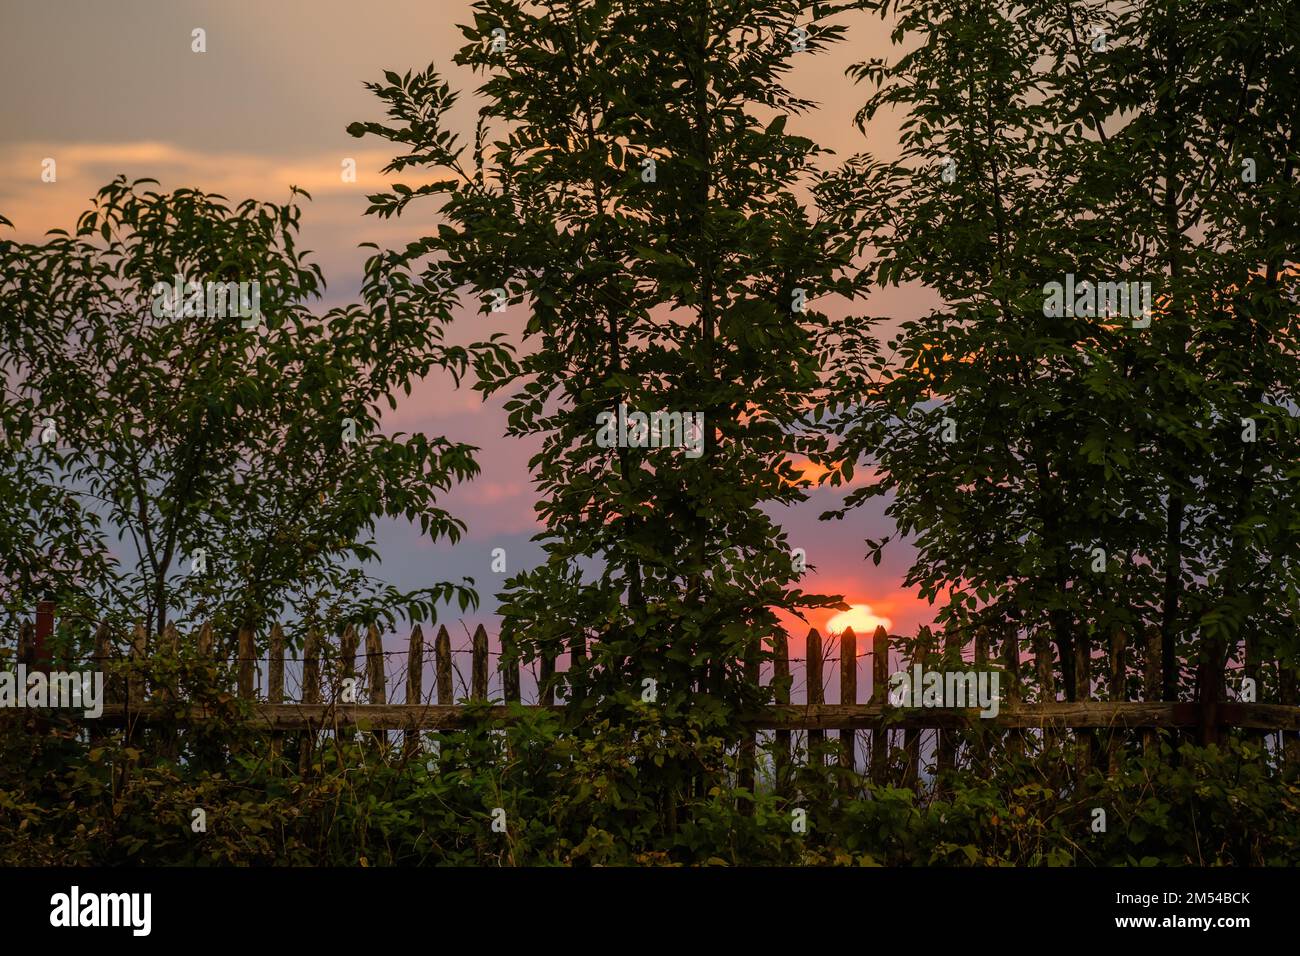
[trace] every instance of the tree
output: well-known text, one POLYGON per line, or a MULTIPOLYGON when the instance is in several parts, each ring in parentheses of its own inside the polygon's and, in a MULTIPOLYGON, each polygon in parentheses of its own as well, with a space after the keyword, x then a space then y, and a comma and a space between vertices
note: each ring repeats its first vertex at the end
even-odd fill
POLYGON ((856 322, 836 330, 848 344, 836 383, 838 454, 878 465, 880 481, 848 497, 846 508, 886 495, 901 534, 916 534, 918 557, 907 578, 930 598, 949 592, 940 616, 949 627, 993 622, 1011 634, 1046 626, 1054 636, 1067 697, 1084 692, 1074 670, 1109 629, 1161 629, 1166 698, 1178 696, 1181 659, 1207 647, 1220 682, 1226 645, 1216 642, 1250 606, 1239 599, 1248 539, 1259 593, 1293 594, 1290 546, 1296 508, 1286 479, 1294 459, 1284 407, 1294 406, 1292 316, 1281 277, 1294 183, 1281 115, 1296 38, 1277 9, 1238 21, 1214 4, 1134 4, 1118 14, 1096 3, 967 6, 926 0, 874 5, 924 41, 892 63, 861 63, 853 73, 879 86, 859 116, 865 122, 887 105, 908 110, 902 162, 869 166, 865 190, 879 202, 865 221, 881 281, 917 280, 936 290, 945 304, 933 314, 903 325, 894 361, 855 344, 856 322), (1251 136, 1277 176, 1252 207, 1226 188, 1240 134, 1251 136), (1150 316, 1103 314, 1101 282, 1150 282, 1150 316), (1048 289, 1069 274, 1088 282, 1095 308, 1052 310, 1048 289), (1239 437, 1247 415, 1270 423, 1270 443, 1247 448, 1239 437), (1241 243, 1254 224, 1280 219, 1281 229, 1241 243), (1241 481, 1247 471, 1259 475, 1258 496, 1241 481), (1240 321, 1261 308, 1269 320, 1240 321))
POLYGON ((1296 261, 1297 156, 1293 112, 1300 19, 1289 5, 1164 2, 1136 4, 1116 18, 1116 31, 1129 37, 1108 97, 1126 120, 1107 145, 1110 163, 1125 174, 1132 220, 1129 248, 1163 272, 1165 301, 1148 362, 1153 389, 1153 453, 1163 465, 1165 542, 1155 559, 1165 575, 1160 618, 1166 699, 1177 698, 1182 659, 1198 664, 1197 697, 1221 700, 1226 665, 1244 637, 1247 671, 1256 678, 1262 653, 1294 659, 1297 650, 1295 469, 1297 381, 1294 281, 1287 264, 1296 261))
POLYGON ((456 97, 434 67, 369 86, 387 104, 390 123, 353 123, 353 135, 376 134, 405 149, 387 171, 429 166, 445 179, 372 197, 374 213, 395 216, 417 197, 445 193, 438 233, 392 256, 404 269, 421 270, 422 288, 436 298, 463 287, 488 311, 494 301, 528 308, 522 352, 497 336, 478 367, 479 388, 488 394, 510 388, 508 433, 540 436, 543 450, 530 461, 539 493, 546 563, 510 579, 502 595, 503 635, 530 656, 555 653, 577 636, 594 637, 590 660, 567 675, 576 699, 624 707, 649 691, 669 713, 696 705, 701 691, 724 703, 717 720, 726 724, 759 693, 743 675, 742 660, 756 660, 760 642, 779 626, 776 611, 841 605, 838 598, 805 594, 795 583, 790 544, 769 510, 802 499, 806 489, 788 459, 820 450, 823 439, 803 421, 820 372, 818 297, 858 292, 850 273, 852 210, 840 205, 844 175, 817 171, 821 148, 786 129, 787 120, 812 105, 786 92, 781 81, 794 56, 812 55, 841 37, 844 28, 829 21, 848 5, 770 0, 678 3, 611 0, 483 0, 456 61, 486 73, 471 166, 445 118, 456 97), (602 428, 622 410, 634 415, 674 412, 703 416, 698 445, 655 447, 649 432, 606 451, 596 443, 602 428))
MULTIPOLYGON (((1044 630, 1056 645, 1067 697, 1076 697, 1075 660, 1090 639, 1090 627, 1134 622, 1136 609, 1115 593, 1116 577, 1123 575, 1125 595, 1139 595, 1150 586, 1142 566, 1114 561, 1141 548, 1143 533, 1120 486, 1133 463, 1133 447, 1115 427, 1132 397, 1131 386, 1109 359, 1136 331, 1123 324, 1045 309, 1044 285, 1072 273, 1093 279, 1118 272, 1112 234, 1105 221, 1078 216, 1083 197, 1097 184, 1075 106, 1063 94, 1070 73, 1060 65, 1079 55, 1072 36, 1039 7, 1013 10, 940 1, 872 5, 898 15, 898 36, 917 34, 924 41, 891 63, 871 60, 850 71, 878 87, 858 116, 863 125, 885 107, 905 110, 901 159, 895 163, 865 162, 863 191, 876 203, 863 223, 876 277, 882 284, 914 280, 936 291, 942 305, 921 318, 903 323, 888 357, 859 341, 866 326, 852 318, 831 330, 841 354, 832 391, 832 429, 842 437, 834 457, 875 466, 878 479, 849 495, 837 516, 871 498, 886 497, 900 536, 913 536, 918 555, 904 582, 934 602, 947 592, 938 616, 946 628, 961 631, 986 624, 1011 639, 1044 630)), ((876 561, 889 538, 868 543, 876 561)))
MULTIPOLYGON (((0 292, 0 360, 20 401, 23 446, 7 461, 0 485, 9 489, 38 477, 35 495, 58 498, 66 507, 46 532, 56 540, 81 542, 97 569, 67 582, 60 597, 62 617, 164 625, 212 621, 219 634, 268 624, 287 610, 301 626, 431 615, 438 600, 459 599, 462 609, 476 597, 466 585, 441 583, 406 594, 373 580, 363 566, 377 556, 369 536, 379 515, 407 517, 433 536, 455 541, 464 525, 435 504, 440 492, 477 472, 469 447, 440 438, 380 432, 380 407, 434 368, 463 372, 468 353, 441 345, 438 312, 432 325, 414 321, 383 299, 385 274, 376 259, 367 265, 367 307, 352 305, 317 316, 307 306, 325 286, 318 266, 305 262, 296 246, 300 208, 245 200, 232 208, 220 197, 187 188, 163 194, 120 177, 101 190, 72 235, 56 229, 43 244, 0 244, 5 282, 0 292), (31 443, 31 420, 45 421, 57 440, 31 443)), ((12 603, 22 608, 49 577, 16 578, 12 603)), ((6 493, 5 506, 21 514, 27 505, 6 493)), ((33 510, 29 520, 51 520, 33 510)))

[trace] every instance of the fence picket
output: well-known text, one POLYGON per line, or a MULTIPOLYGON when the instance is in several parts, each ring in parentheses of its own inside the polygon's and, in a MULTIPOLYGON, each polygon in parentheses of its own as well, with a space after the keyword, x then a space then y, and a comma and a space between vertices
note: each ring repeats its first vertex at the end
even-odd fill
MULTIPOLYGON (((586 658, 587 649, 585 633, 580 632, 570 640, 570 660, 569 672, 572 676, 581 669, 586 658)), ((573 686, 570 682, 568 694, 574 693, 573 686)))
POLYGON ((440 625, 435 641, 435 668, 438 704, 445 706, 455 704, 452 664, 449 635, 445 625, 440 625))
MULTIPOLYGON (((1285 765, 1292 771, 1300 767, 1300 731, 1288 731, 1284 729, 1279 732, 1279 742, 1281 746, 1285 765)), ((1297 673, 1295 669, 1279 662, 1279 696, 1282 704, 1294 707, 1297 703, 1297 673)))
POLYGON ((341 690, 345 683, 355 678, 355 660, 359 639, 358 634, 354 625, 348 624, 345 628, 340 640, 340 656, 337 665, 337 678, 338 686, 335 690, 335 700, 339 698, 341 690))
MULTIPOLYGON (((903 786, 915 789, 920 785, 920 744, 921 728, 909 727, 904 730, 904 744, 905 762, 903 780, 903 786)), ((930 628, 923 626, 919 630, 912 654, 911 664, 914 669, 917 664, 924 669, 930 666, 933 649, 933 636, 930 628)), ((914 707, 920 702, 912 701, 914 707)))
POLYGON ((418 622, 413 626, 408 642, 406 698, 407 703, 418 704, 423 702, 423 685, 424 645, 422 629, 418 622))
POLYGON ((383 705, 387 702, 385 660, 381 636, 377 625, 372 623, 367 627, 366 643, 368 698, 370 703, 383 705))
MULTIPOLYGON (((857 637, 850 626, 845 629, 840 638, 840 703, 857 704, 857 637)), ((851 728, 840 731, 841 745, 840 764, 847 769, 856 771, 856 732, 851 728)))
MULTIPOLYGON (((744 732, 740 744, 740 773, 738 782, 741 789, 750 793, 754 793, 757 750, 755 731, 747 728, 744 732)), ((747 647, 744 659, 744 671, 746 680, 753 688, 760 684, 760 661, 759 644, 755 641, 747 647)), ((738 811, 745 816, 751 816, 755 807, 753 801, 740 798, 738 802, 738 811)))
MULTIPOLYGON (((408 640, 407 673, 405 699, 408 704, 420 704, 424 703, 423 690, 424 642, 421 624, 415 623, 408 640)), ((404 737, 405 750, 408 756, 414 753, 418 748, 420 736, 418 729, 413 728, 406 731, 404 737)))
MULTIPOLYGON (((1162 692, 1161 632, 1153 625, 1147 628, 1145 635, 1144 684, 1143 691, 1146 701, 1160 700, 1162 692)), ((1144 751, 1151 752, 1156 746, 1158 738, 1155 731, 1149 729, 1143 732, 1142 738, 1144 751)))
POLYGON ((553 706, 555 701, 555 673, 556 657, 553 653, 547 652, 542 654, 540 662, 539 691, 539 704, 543 706, 553 706))
POLYGON ((281 625, 277 622, 271 626, 269 642, 269 660, 267 684, 267 698, 269 703, 282 703, 284 698, 285 638, 281 625))
MULTIPOLYGON (((1034 633, 1034 649, 1037 681, 1039 686, 1039 702, 1054 702, 1056 697, 1052 651, 1048 633, 1045 629, 1039 628, 1034 633)), ((1056 732, 1050 728, 1043 728, 1043 746, 1045 750, 1053 748, 1057 738, 1056 732)))
POLYGON ((488 690, 488 639, 484 626, 480 623, 472 635, 472 676, 471 699, 477 701, 487 700, 488 690))
MULTIPOLYGON (((889 635, 882 625, 878 625, 873 634, 872 667, 872 692, 870 700, 874 704, 885 706, 888 702, 888 667, 889 635)), ((888 732, 883 720, 871 731, 872 747, 870 772, 874 783, 881 785, 887 781, 889 752, 888 732)))
POLYGON ((137 624, 134 630, 130 654, 130 670, 128 680, 128 700, 131 705, 138 706, 144 702, 146 695, 146 686, 143 670, 147 654, 148 638, 143 624, 137 624))
POLYGON ((519 703, 521 699, 519 665, 516 647, 513 639, 501 636, 501 655, 499 661, 499 668, 501 676, 503 697, 506 703, 519 703))
MULTIPOLYGON (((1120 702, 1127 700, 1127 688, 1125 659, 1127 636, 1123 628, 1116 625, 1111 627, 1109 647, 1109 701, 1120 702)), ((1107 742, 1107 774, 1113 776, 1118 772, 1123 743, 1122 733, 1117 729, 1110 732, 1107 742)))
MULTIPOLYGON (((822 639, 817 629, 813 628, 809 631, 806 641, 806 650, 807 700, 810 705, 819 705, 824 703, 822 639)), ((808 754, 807 761, 809 766, 821 766, 822 762, 821 747, 825 733, 819 729, 808 731, 808 754)))
MULTIPOLYGON (((270 704, 279 704, 283 702, 284 692, 285 638, 281 625, 277 622, 272 625, 269 638, 269 658, 267 682, 267 699, 270 704)), ((277 733, 272 735, 271 752, 273 758, 278 758, 282 751, 282 734, 277 733)), ((274 772, 278 772, 279 763, 278 759, 273 759, 272 766, 274 772)))
MULTIPOLYGON (((1004 632, 1002 649, 1003 665, 1007 681, 1006 700, 1013 708, 1019 706, 1021 699, 1020 653, 1019 633, 1015 625, 1007 625, 1004 632)), ((1006 733, 1006 746, 1011 753, 1017 756, 1022 755, 1024 750, 1024 736, 1022 731, 1013 728, 1006 733)))
POLYGON ((311 704, 318 704, 321 699, 321 682, 320 659, 321 633, 318 628, 313 627, 308 630, 305 640, 302 688, 301 695, 304 703, 311 704))
MULTIPOLYGON (((773 652, 773 680, 774 700, 777 705, 789 706, 791 694, 791 682, 788 646, 788 635, 784 629, 780 629, 772 636, 773 652)), ((787 789, 791 759, 791 732, 787 729, 779 729, 775 733, 774 771, 778 792, 785 793, 787 789)))
MULTIPOLYGON (((1091 699, 1091 643, 1086 632, 1076 633, 1074 650, 1075 654, 1075 699, 1080 702, 1085 702, 1091 699)), ((1093 765, 1093 751, 1096 744, 1096 735, 1090 730, 1080 729, 1075 731, 1076 743, 1076 769, 1077 779, 1082 783, 1093 765)))
POLYGON ((239 698, 247 700, 252 700, 255 694, 255 677, 256 655, 253 627, 245 625, 239 629, 238 638, 238 654, 239 660, 237 685, 239 698))
MULTIPOLYGON (((942 774, 954 770, 956 765, 956 756, 959 739, 959 732, 955 730, 939 730, 936 760, 936 774, 942 774)), ((957 669, 961 662, 961 648, 962 644, 960 634, 955 630, 945 631, 943 643, 942 672, 946 673, 957 669)))

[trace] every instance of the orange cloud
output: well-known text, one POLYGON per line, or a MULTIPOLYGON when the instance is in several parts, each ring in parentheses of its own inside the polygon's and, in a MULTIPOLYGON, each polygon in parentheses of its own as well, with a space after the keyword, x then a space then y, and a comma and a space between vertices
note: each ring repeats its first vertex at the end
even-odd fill
MULTIPOLYGON (((802 457, 787 459, 787 464, 798 474, 798 478, 792 481, 787 479, 786 484, 796 486, 806 482, 815 488, 835 470, 843 465, 842 461, 835 462, 834 467, 823 465, 802 457)), ((854 471, 854 477, 839 487, 851 487, 865 485, 873 481, 877 473, 873 468, 859 468, 854 471)))

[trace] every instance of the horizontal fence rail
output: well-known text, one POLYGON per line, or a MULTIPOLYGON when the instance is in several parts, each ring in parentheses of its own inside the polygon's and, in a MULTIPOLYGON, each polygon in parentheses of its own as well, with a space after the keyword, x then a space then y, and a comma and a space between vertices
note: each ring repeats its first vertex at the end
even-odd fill
MULTIPOLYGON (((832 760, 853 771, 869 765, 873 778, 918 785, 924 748, 936 772, 981 764, 995 746, 1022 753, 1029 747, 1070 746, 1077 769, 1108 765, 1112 772, 1124 747, 1149 749, 1160 731, 1194 734, 1207 744, 1232 727, 1258 741, 1275 740, 1275 752, 1286 764, 1300 764, 1300 709, 1296 700, 1296 674, 1280 662, 1252 661, 1242 675, 1257 681, 1266 666, 1280 701, 1160 701, 1162 682, 1158 631, 1132 646, 1118 630, 1075 655, 1076 700, 1060 700, 1053 646, 1040 635, 933 634, 925 627, 911 640, 878 628, 861 654, 852 629, 824 638, 815 628, 807 634, 805 658, 791 657, 784 632, 765 640, 772 704, 740 715, 748 736, 737 743, 742 760, 754 766, 756 734, 770 738, 777 778, 788 773, 798 750, 810 764, 832 760), (998 675, 996 714, 970 706, 913 706, 888 697, 893 674, 998 675), (839 703, 826 703, 827 667, 837 663, 839 703), (859 702, 859 668, 871 674, 865 702, 859 702), (801 677, 803 702, 791 701, 795 677, 801 677)), ((482 624, 469 637, 469 647, 454 650, 445 624, 428 643, 419 624, 412 629, 404 650, 386 650, 378 627, 348 627, 331 642, 317 630, 308 631, 293 665, 299 680, 295 702, 286 691, 287 641, 278 623, 258 640, 251 627, 218 642, 210 626, 202 626, 184 643, 174 625, 152 637, 139 625, 128 638, 98 627, 91 665, 107 672, 105 702, 97 723, 128 730, 162 724, 181 728, 237 719, 252 729, 280 733, 372 732, 381 744, 387 731, 402 731, 410 748, 421 732, 465 729, 487 722, 512 722, 547 709, 560 712, 558 655, 535 660, 536 702, 522 705, 520 656, 507 640, 494 652, 482 624), (176 678, 181 664, 217 687, 223 699, 185 699, 176 678), (404 674, 389 675, 386 664, 392 657, 405 658, 404 674), (495 670, 499 692, 489 696, 489 675, 495 670), (242 713, 228 706, 231 696, 244 702, 242 713), (469 655, 467 675, 454 661, 469 655), (426 692, 426 663, 434 680, 426 692), (388 702, 403 691, 405 703, 388 702)), ((52 609, 45 605, 19 635, 18 660, 30 669, 53 668, 45 643, 52 631, 52 609)), ((568 649, 571 668, 587 656, 587 640, 579 636, 568 649)), ((761 684, 757 655, 745 661, 747 679, 761 684)))
MULTIPOLYGON (((978 708, 909 708, 864 704, 772 705, 741 718, 756 730, 955 729, 985 726, 991 729, 1197 729, 1203 721, 1202 706, 1196 703, 1094 702, 1056 702, 1003 708, 996 716, 981 717, 978 708)), ((322 729, 349 725, 368 730, 425 730, 464 729, 484 720, 510 722, 531 711, 563 712, 563 705, 488 706, 472 711, 463 705, 398 704, 277 704, 255 703, 247 723, 275 731, 322 729)), ((1300 731, 1300 707, 1258 704, 1219 704, 1218 726, 1273 731, 1300 731)), ((199 721, 216 719, 224 712, 198 703, 181 709, 147 702, 134 707, 123 704, 106 705, 101 719, 116 726, 133 721, 199 721)))

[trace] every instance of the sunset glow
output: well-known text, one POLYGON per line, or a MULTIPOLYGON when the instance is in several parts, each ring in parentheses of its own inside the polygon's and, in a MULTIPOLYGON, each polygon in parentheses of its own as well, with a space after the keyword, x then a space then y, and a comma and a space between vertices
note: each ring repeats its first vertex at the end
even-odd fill
POLYGON ((889 618, 877 616, 872 611, 870 606, 865 604, 852 604, 849 610, 837 613, 828 621, 826 626, 828 631, 833 634, 841 633, 846 629, 851 627, 856 634, 872 634, 878 625, 890 630, 892 623, 889 618))

